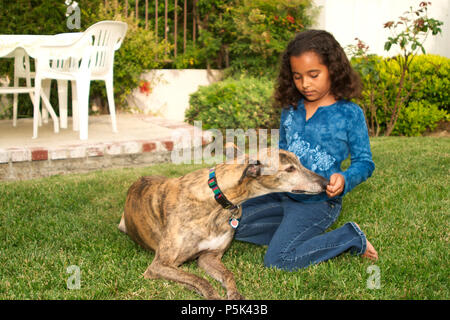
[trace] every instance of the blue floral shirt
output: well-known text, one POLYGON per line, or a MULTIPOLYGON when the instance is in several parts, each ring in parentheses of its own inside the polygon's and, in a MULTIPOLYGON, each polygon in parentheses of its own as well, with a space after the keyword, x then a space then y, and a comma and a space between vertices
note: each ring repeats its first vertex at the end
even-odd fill
MULTIPOLYGON (((329 179, 332 174, 341 173, 345 179, 345 187, 343 193, 337 197, 342 197, 359 184, 370 177, 375 168, 370 147, 368 132, 363 111, 357 104, 344 100, 340 100, 329 106, 319 107, 312 117, 306 121, 306 112, 303 101, 301 99, 295 111, 293 107, 283 109, 281 116, 279 148, 290 151, 297 155, 303 166, 329 179), (351 154, 351 163, 347 171, 342 171, 341 164, 351 154)), ((300 201, 323 201, 329 199, 325 193, 318 195, 304 195, 288 193, 290 197, 300 201)))

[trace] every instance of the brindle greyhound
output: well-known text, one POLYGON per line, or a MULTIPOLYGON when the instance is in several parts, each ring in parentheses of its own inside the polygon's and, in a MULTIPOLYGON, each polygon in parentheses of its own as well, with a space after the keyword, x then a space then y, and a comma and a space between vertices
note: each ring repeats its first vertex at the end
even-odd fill
POLYGON ((184 262, 198 258, 198 266, 215 279, 221 282, 227 292, 227 299, 244 299, 237 289, 233 274, 223 265, 221 258, 230 245, 241 214, 240 204, 248 199, 273 192, 320 193, 325 191, 328 180, 304 168, 295 154, 279 149, 268 149, 260 152, 258 159, 263 161, 250 161, 247 155, 241 156, 241 160, 218 164, 212 169, 205 168, 187 174, 178 178, 170 178, 159 176, 142 177, 129 188, 124 211, 118 228, 143 248, 155 251, 155 257, 143 276, 148 279, 164 278, 182 283, 195 290, 208 299, 220 299, 219 295, 210 283, 206 280, 179 268, 184 262))

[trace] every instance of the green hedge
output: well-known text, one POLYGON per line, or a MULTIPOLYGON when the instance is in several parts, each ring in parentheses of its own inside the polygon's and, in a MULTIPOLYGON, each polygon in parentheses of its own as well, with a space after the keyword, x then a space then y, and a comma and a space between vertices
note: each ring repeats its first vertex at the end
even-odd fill
POLYGON ((417 81, 423 80, 416 91, 412 94, 411 100, 416 101, 425 100, 431 104, 435 104, 439 106, 439 109, 443 110, 450 111, 450 59, 442 56, 427 54, 429 55, 420 55, 415 58, 411 66, 410 72, 414 80, 417 81))
MULTIPOLYGON (((405 86, 406 90, 402 95, 404 102, 400 111, 397 123, 393 131, 394 135, 415 136, 423 134, 427 129, 434 129, 440 120, 449 120, 450 90, 450 58, 434 55, 420 55, 415 57, 409 68, 406 78, 405 86)), ((355 100, 365 111, 369 129, 371 135, 382 135, 391 116, 390 108, 393 104, 397 93, 400 72, 397 62, 392 58, 385 58, 373 55, 366 62, 360 58, 352 60, 352 64, 361 75, 364 85, 362 98, 355 100)))
POLYGON ((278 128, 281 110, 272 108, 272 98, 274 83, 264 78, 244 77, 240 79, 229 79, 206 86, 199 87, 199 90, 190 96, 190 106, 186 111, 185 116, 187 121, 193 125, 193 120, 202 121, 202 126, 204 130, 212 128, 221 129, 224 134, 224 129, 243 129, 244 131, 251 128, 278 128))

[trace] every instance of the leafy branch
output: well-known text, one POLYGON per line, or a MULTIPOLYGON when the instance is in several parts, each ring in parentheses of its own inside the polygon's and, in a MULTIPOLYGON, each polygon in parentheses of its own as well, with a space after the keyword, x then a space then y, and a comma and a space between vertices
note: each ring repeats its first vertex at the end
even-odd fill
MULTIPOLYGON (((393 46, 400 46, 401 54, 393 58, 398 64, 400 68, 400 78, 392 112, 391 117, 387 126, 385 134, 387 137, 391 134, 397 121, 400 112, 405 100, 405 79, 409 70, 411 63, 419 50, 424 54, 426 53, 425 49, 423 45, 430 33, 434 36, 442 32, 441 27, 444 22, 428 17, 428 7, 432 2, 420 2, 419 9, 415 10, 410 6, 410 10, 405 12, 404 15, 399 17, 399 20, 386 22, 383 27, 391 30, 392 36, 388 37, 388 41, 385 42, 384 49, 389 52, 393 46)), ((406 97, 412 93, 409 91, 406 97)))

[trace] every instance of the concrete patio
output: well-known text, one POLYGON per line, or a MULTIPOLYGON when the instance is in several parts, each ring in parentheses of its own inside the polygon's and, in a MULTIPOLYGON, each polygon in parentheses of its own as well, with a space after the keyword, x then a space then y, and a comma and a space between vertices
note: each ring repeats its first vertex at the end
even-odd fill
MULTIPOLYGON (((171 161, 170 155, 176 142, 174 136, 176 130, 188 130, 193 138, 194 127, 184 122, 168 120, 163 118, 141 115, 117 114, 118 133, 113 133, 109 115, 89 116, 89 139, 84 141, 79 140, 79 132, 72 131, 72 119, 69 118, 67 129, 60 129, 60 133, 54 133, 52 120, 38 128, 38 139, 32 139, 32 119, 19 119, 16 127, 12 127, 12 120, 0 120, 0 180, 22 180, 75 172, 84 172, 102 169, 137 166, 143 166, 171 161)), ((210 140, 203 134, 202 145, 207 144, 210 140)))

